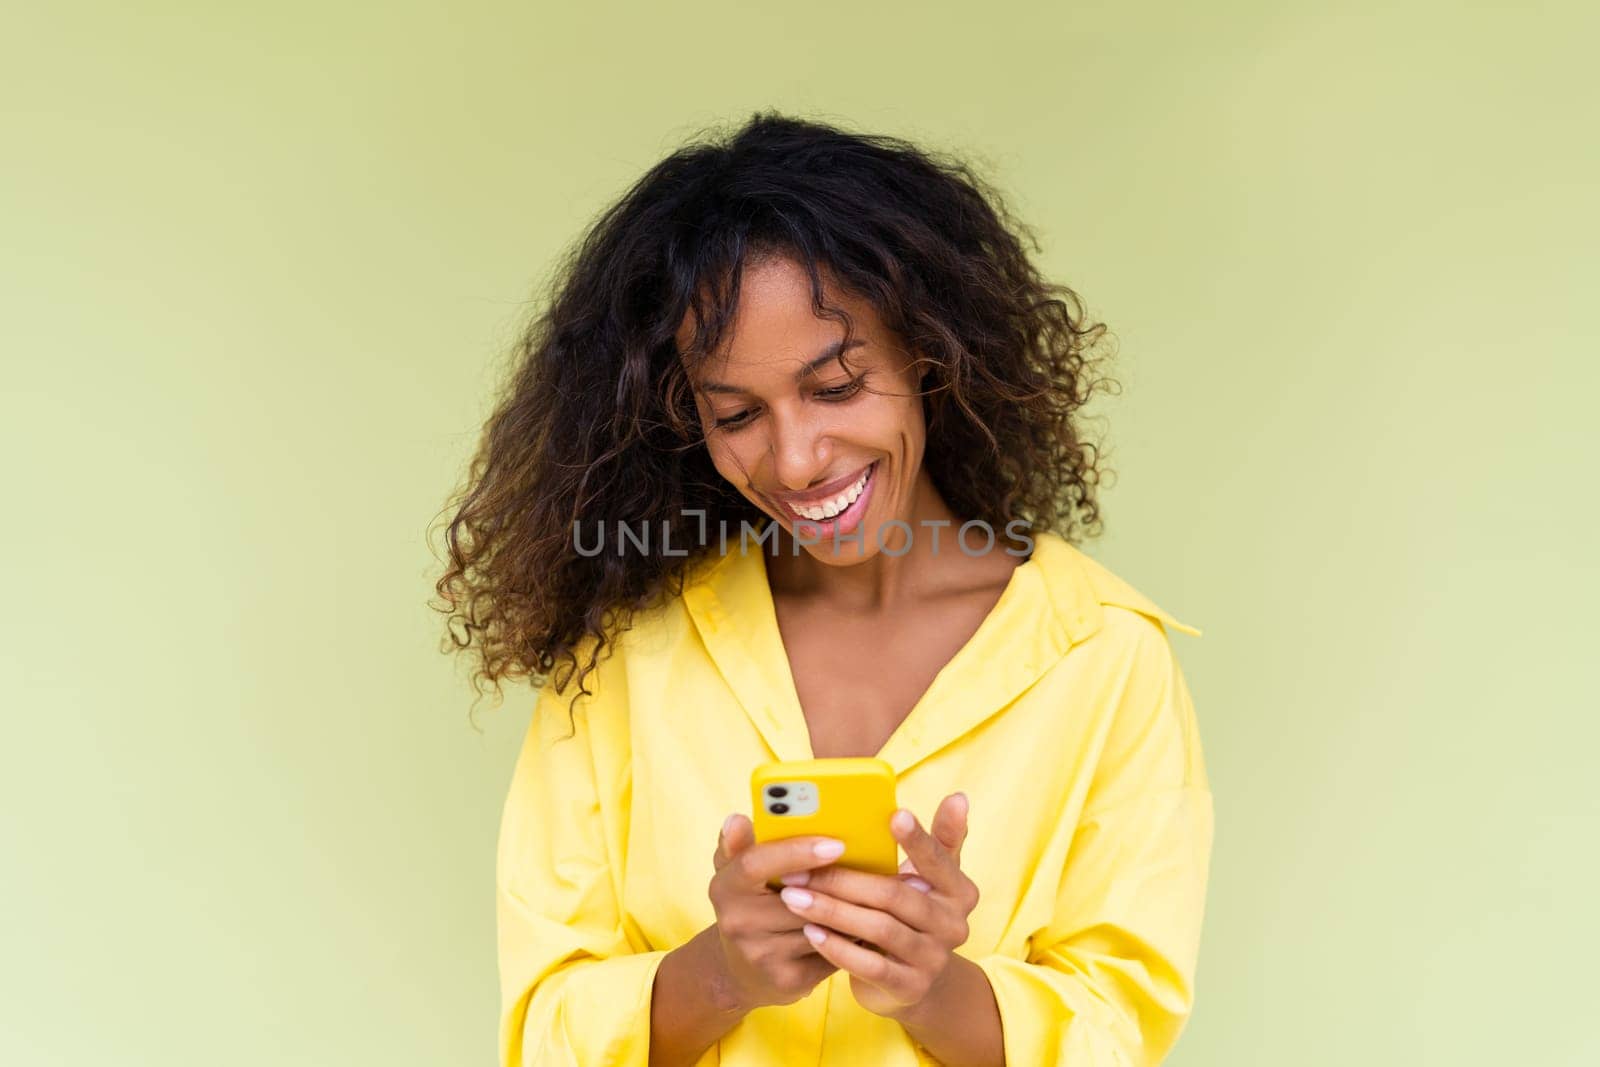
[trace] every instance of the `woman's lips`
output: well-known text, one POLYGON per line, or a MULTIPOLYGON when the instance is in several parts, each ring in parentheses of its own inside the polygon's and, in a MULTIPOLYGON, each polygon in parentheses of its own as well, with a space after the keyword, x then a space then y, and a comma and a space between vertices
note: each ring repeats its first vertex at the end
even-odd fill
POLYGON ((875 487, 878 461, 874 461, 867 468, 866 481, 857 497, 845 510, 829 519, 813 519, 797 514, 787 503, 779 502, 793 524, 808 535, 823 538, 833 537, 835 533, 850 534, 859 524, 864 515, 875 487))
POLYGON ((853 471, 850 475, 835 480, 832 484, 832 488, 824 492, 814 492, 807 494, 802 498, 800 494, 780 493, 773 494, 773 499, 787 508, 792 509, 800 506, 814 508, 837 498, 861 481, 875 461, 853 471))

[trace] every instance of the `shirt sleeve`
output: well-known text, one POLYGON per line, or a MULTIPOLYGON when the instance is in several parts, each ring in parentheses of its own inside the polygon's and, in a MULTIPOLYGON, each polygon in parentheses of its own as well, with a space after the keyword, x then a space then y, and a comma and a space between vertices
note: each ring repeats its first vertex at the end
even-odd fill
POLYGON ((608 832, 608 821, 627 817, 626 723, 595 670, 590 676, 595 698, 580 698, 570 726, 566 708, 574 690, 558 695, 550 682, 542 688, 515 766, 502 814, 496 864, 497 953, 501 990, 499 1041, 501 1067, 608 1064, 618 1067, 648 1067, 652 982, 665 951, 643 951, 638 936, 630 939, 617 898, 621 872, 608 855, 608 840, 621 842, 621 834, 608 832))
POLYGON ((1101 756, 1065 859, 1050 923, 1032 936, 1026 960, 996 953, 976 959, 990 980, 1001 1016, 1007 1064, 1072 1067, 1155 1067, 1171 1052, 1190 1013, 1214 826, 1214 811, 1189 692, 1164 630, 1144 617, 1120 612, 1117 629, 1136 634, 1124 667, 1109 684, 1117 692, 1101 756))

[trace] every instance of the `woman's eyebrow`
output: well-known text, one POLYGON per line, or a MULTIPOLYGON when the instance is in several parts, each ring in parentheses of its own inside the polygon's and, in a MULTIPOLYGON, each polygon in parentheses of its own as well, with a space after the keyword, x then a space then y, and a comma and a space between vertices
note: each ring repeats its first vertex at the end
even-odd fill
MULTIPOLYGON (((854 338, 847 346, 842 339, 831 344, 797 371, 793 379, 798 383, 827 363, 839 358, 843 352, 863 345, 867 342, 861 338, 854 338)), ((747 391, 734 385, 717 382, 702 382, 700 388, 705 392, 742 393, 747 391)))

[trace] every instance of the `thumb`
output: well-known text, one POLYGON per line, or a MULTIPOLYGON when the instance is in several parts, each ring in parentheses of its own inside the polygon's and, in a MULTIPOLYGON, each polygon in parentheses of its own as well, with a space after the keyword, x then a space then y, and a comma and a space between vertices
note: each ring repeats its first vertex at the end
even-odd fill
POLYGON ((728 816, 723 823, 714 860, 715 869, 719 869, 732 859, 741 853, 754 842, 753 827, 747 816, 737 813, 728 816))
POLYGON ((965 794, 958 792, 945 797, 937 809, 931 829, 932 835, 959 859, 960 849, 967 833, 968 824, 967 819, 969 804, 965 794))

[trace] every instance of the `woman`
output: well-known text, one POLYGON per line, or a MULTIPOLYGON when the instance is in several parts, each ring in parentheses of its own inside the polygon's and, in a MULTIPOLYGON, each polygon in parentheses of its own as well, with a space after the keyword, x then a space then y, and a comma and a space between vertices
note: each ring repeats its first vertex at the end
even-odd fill
POLYGON ((477 635, 489 681, 524 673, 544 683, 505 799, 497 867, 502 1064, 1156 1064, 1170 1050, 1190 1012, 1212 832, 1212 803, 1188 691, 1166 630, 1197 634, 1073 546, 1074 532, 1098 526, 1096 453, 1073 418, 1094 390, 1091 329, 1073 292, 1040 278, 994 193, 965 167, 894 140, 768 114, 758 114, 726 141, 692 144, 655 166, 592 228, 523 344, 521 367, 489 425, 450 533, 451 568, 438 587, 461 612, 463 648, 477 635), (766 760, 870 754, 893 765, 901 805, 891 827, 907 858, 897 877, 844 869, 815 837, 755 844, 748 811, 750 770, 766 760))

